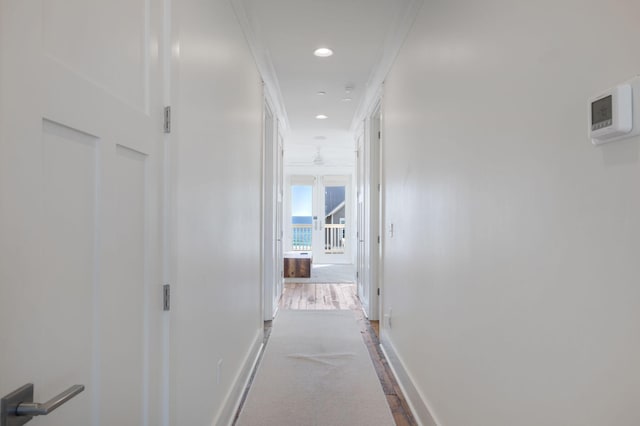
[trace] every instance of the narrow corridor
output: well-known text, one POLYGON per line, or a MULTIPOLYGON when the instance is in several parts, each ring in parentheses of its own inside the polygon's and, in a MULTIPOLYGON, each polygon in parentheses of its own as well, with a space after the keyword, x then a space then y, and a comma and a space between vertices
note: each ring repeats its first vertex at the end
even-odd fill
MULTIPOLYGON (((427 426, 640 426, 640 262, 640 0, 513 0, 0 0, 0 398, 33 383, 39 403, 76 384, 86 389, 39 424, 145 426, 230 426, 265 340, 264 325, 279 312, 346 313, 354 315, 377 372, 381 389, 399 424, 410 424, 408 404, 416 423, 427 426), (289 286, 283 270, 284 253, 304 250, 306 262, 353 264, 355 289, 313 280, 289 286), (304 203, 295 203, 293 187, 304 187, 304 203), (400 385, 392 383, 387 361, 400 385)), ((0 416, 20 417, 15 403, 0 416)))

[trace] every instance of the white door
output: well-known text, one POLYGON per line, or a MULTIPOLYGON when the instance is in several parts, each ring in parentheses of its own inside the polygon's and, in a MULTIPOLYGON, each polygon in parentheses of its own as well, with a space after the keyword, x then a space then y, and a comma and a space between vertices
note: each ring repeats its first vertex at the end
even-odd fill
POLYGON ((351 224, 350 197, 350 176, 321 176, 316 179, 317 185, 316 191, 317 197, 316 207, 314 215, 314 228, 313 249, 314 263, 351 263, 350 252, 350 228, 351 224))
POLYGON ((382 286, 379 272, 381 239, 382 233, 380 215, 381 204, 380 199, 381 192, 380 165, 381 118, 379 106, 370 118, 370 132, 368 136, 367 152, 365 156, 365 201, 364 205, 366 229, 364 247, 364 261, 365 281, 368 288, 368 304, 366 313, 371 320, 379 320, 379 308, 381 299, 379 290, 382 286))
POLYGON ((264 315, 264 320, 270 320, 275 316, 279 295, 275 278, 278 267, 277 260, 277 242, 278 236, 276 222, 276 194, 277 152, 274 137, 275 119, 266 100, 264 104, 263 129, 263 224, 263 251, 264 315))
POLYGON ((4 0, 0 2, 0 342, 0 397, 27 383, 35 384, 35 401, 43 402, 73 384, 85 384, 85 391, 47 416, 33 419, 31 425, 162 425, 160 400, 162 396, 162 278, 161 273, 162 239, 161 200, 162 164, 161 80, 160 67, 162 7, 158 0, 125 0, 93 2, 82 0, 4 0))
POLYGON ((275 315, 283 289, 283 246, 282 242, 283 234, 282 224, 283 218, 282 204, 283 200, 283 154, 282 139, 279 132, 278 121, 274 116, 267 102, 264 104, 264 185, 263 192, 264 200, 263 227, 264 251, 263 256, 265 260, 263 273, 264 287, 264 320, 271 320, 275 315))
POLYGON ((279 126, 277 126, 277 162, 276 199, 276 237, 276 264, 277 264, 275 280, 276 284, 276 293, 279 299, 283 292, 284 269, 283 260, 284 256, 283 243, 283 238, 284 234, 283 229, 283 201, 284 195, 283 166, 284 151, 283 148, 283 140, 279 130, 279 126))
MULTIPOLYGON (((285 225, 286 229, 287 240, 286 244, 287 250, 295 252, 311 252, 315 244, 316 235, 318 227, 318 217, 316 211, 316 191, 315 186, 316 178, 313 176, 290 176, 288 184, 288 214, 285 225)), ((315 251, 314 254, 313 252, 315 262, 315 251)))
POLYGON ((382 233, 380 227, 380 161, 381 119, 379 105, 365 123, 367 130, 360 138, 358 142, 357 183, 358 250, 357 257, 357 273, 358 295, 362 303, 365 313, 370 320, 378 320, 380 297, 379 263, 381 237, 382 233))
POLYGON ((369 316, 370 312, 369 304, 370 302, 369 291, 369 282, 365 280, 368 276, 368 272, 365 267, 365 252, 366 248, 364 240, 370 238, 366 225, 365 194, 365 162, 364 135, 359 138, 358 144, 357 169, 357 244, 356 271, 356 278, 358 295, 363 307, 365 313, 369 316))

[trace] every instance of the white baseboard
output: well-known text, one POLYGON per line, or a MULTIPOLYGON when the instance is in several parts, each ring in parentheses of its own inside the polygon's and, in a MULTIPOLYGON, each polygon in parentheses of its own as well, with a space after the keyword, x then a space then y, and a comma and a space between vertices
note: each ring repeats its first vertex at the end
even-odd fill
POLYGON ((403 362, 392 343, 384 333, 382 333, 380 346, 402 391, 416 421, 421 426, 436 426, 443 425, 436 418, 429 406, 430 405, 415 386, 411 376, 405 367, 403 362))
POLYGON ((242 367, 234 379, 233 384, 225 399, 222 407, 218 414, 214 424, 218 426, 232 426, 236 413, 239 407, 245 390, 249 382, 252 373, 258 361, 263 348, 263 341, 264 337, 263 330, 258 330, 257 334, 251 347, 243 360, 242 367))

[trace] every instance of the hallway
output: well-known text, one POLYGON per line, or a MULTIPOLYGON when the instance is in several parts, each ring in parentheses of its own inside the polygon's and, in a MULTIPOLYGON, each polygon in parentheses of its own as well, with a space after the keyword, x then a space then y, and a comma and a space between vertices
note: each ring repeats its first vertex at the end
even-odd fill
MULTIPOLYGON (((640 54, 640 0, 543 0, 531 2, 455 0, 0 0, 0 399, 8 395, 2 415, 23 423, 28 399, 43 404, 67 389, 85 389, 52 413, 29 423, 50 426, 230 426, 264 343, 264 323, 275 317, 284 289, 283 253, 305 250, 305 262, 353 264, 356 295, 367 318, 379 325, 379 349, 418 425, 431 426, 634 426, 640 425, 640 285, 640 54), (292 200, 294 185, 307 185, 310 207, 298 211, 292 200), (32 382, 33 397, 13 393, 32 382)), ((289 307, 351 306, 347 293, 293 285, 289 307)))

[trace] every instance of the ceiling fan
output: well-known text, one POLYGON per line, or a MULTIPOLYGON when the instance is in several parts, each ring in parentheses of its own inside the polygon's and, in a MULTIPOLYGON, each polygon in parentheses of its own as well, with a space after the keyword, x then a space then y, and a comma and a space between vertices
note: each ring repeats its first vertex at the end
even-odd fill
POLYGON ((320 151, 320 147, 318 147, 312 161, 314 165, 324 165, 324 159, 321 155, 320 151))
POLYGON ((308 160, 295 160, 288 162, 288 165, 295 166, 309 166, 313 165, 316 166, 320 166, 325 165, 325 160, 321 153, 321 148, 317 147, 315 152, 312 156, 308 157, 308 160))

